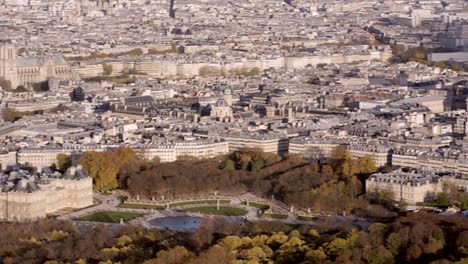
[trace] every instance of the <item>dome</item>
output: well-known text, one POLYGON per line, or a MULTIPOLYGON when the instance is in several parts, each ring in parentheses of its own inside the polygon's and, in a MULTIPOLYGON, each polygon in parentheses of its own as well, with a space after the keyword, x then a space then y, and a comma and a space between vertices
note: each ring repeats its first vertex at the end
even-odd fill
POLYGON ((224 90, 224 94, 229 95, 227 94, 232 94, 232 90, 229 88, 225 88, 224 90))

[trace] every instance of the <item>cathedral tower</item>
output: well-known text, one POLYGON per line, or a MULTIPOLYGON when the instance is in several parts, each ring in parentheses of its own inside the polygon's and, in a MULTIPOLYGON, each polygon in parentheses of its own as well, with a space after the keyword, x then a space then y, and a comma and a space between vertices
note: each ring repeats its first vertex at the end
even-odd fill
POLYGON ((10 41, 0 40, 0 77, 10 81, 14 90, 18 84, 16 68, 16 48, 12 45, 10 41))

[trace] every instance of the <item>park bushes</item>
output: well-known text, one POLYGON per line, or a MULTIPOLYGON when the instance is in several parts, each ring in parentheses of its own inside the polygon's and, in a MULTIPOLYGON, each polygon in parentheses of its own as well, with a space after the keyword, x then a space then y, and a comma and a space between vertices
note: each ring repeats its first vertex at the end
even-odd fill
MULTIPOLYGON (((85 225, 79 226, 67 221, 46 220, 24 223, 0 223, 1 234, 0 239, 0 257, 4 263, 186 263, 231 263, 235 261, 242 263, 391 263, 444 263, 459 264, 466 263, 468 256, 468 223, 465 218, 457 216, 442 216, 424 213, 419 213, 400 217, 385 223, 371 223, 365 230, 359 231, 348 225, 335 222, 330 218, 325 222, 320 222, 312 228, 308 226, 289 225, 277 221, 233 222, 223 218, 211 217, 205 220, 198 229, 191 233, 181 233, 135 226, 117 225, 110 226, 98 225, 93 226, 85 225)), ((118 222, 123 216, 119 215, 111 219, 118 222)))
POLYGON ((299 156, 287 155, 283 157, 253 149, 245 149, 233 153, 227 156, 209 160, 185 159, 170 163, 150 162, 143 159, 131 149, 121 148, 113 151, 101 152, 87 152, 82 155, 81 162, 85 171, 94 179, 94 189, 102 192, 118 188, 127 190, 131 195, 149 198, 162 197, 170 198, 212 194, 217 191, 221 194, 239 194, 247 192, 251 192, 261 197, 278 199, 292 205, 304 208, 312 208, 318 211, 333 211, 340 214, 344 211, 350 213, 357 212, 361 215, 371 214, 384 217, 392 216, 382 206, 369 204, 368 200, 361 196, 363 192, 362 184, 358 177, 372 172, 376 169, 369 158, 352 160, 346 151, 337 150, 333 160, 328 161, 329 165, 310 164, 299 156))

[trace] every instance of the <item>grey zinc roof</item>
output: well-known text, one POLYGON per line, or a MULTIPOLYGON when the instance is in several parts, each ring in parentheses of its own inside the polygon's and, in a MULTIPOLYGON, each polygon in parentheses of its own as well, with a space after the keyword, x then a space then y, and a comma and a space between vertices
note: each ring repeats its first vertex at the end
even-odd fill
POLYGON ((53 64, 58 65, 67 65, 67 63, 62 56, 49 56, 47 57, 22 57, 17 59, 17 66, 20 67, 39 67, 45 65, 48 60, 50 60, 53 64))
POLYGON ((77 180, 82 179, 87 177, 87 176, 80 167, 76 166, 78 167, 72 167, 67 170, 63 175, 63 178, 66 179, 73 180, 77 180))
POLYGON ((129 97, 125 98, 125 102, 126 104, 139 103, 153 103, 154 101, 152 97, 150 96, 136 96, 132 97, 129 97))
POLYGON ((398 101, 397 104, 412 103, 420 103, 433 101, 442 100, 446 98, 444 96, 434 95, 428 95, 430 96, 425 96, 419 97, 409 98, 398 101))
POLYGON ((18 58, 17 61, 17 66, 20 67, 35 67, 40 66, 37 58, 18 58))
POLYGON ((36 191, 40 189, 39 188, 36 184, 36 183, 31 180, 30 180, 23 178, 13 187, 12 191, 19 192, 24 192, 31 193, 36 191))

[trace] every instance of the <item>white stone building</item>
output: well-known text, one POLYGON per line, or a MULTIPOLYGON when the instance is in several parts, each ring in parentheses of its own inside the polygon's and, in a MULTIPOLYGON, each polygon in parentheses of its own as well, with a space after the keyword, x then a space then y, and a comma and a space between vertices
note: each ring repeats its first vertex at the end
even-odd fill
MULTIPOLYGON (((176 161, 179 156, 191 156, 199 158, 210 158, 229 153, 229 142, 222 140, 214 140, 208 139, 206 140, 200 140, 181 142, 174 142, 158 143, 143 145, 129 145, 125 147, 134 148, 137 151, 142 151, 147 159, 151 160, 156 157, 159 157, 161 162, 171 162, 176 161)), ((119 145, 85 144, 74 144, 72 145, 64 145, 61 147, 37 148, 27 148, 19 150, 17 156, 17 164, 25 164, 39 168, 45 168, 57 163, 57 155, 61 153, 68 155, 74 153, 79 154, 88 151, 102 151, 114 149, 119 145)))
POLYGON ((53 173, 49 170, 45 170, 39 175, 30 175, 25 171, 20 170, 10 172, 2 177, 6 180, 1 183, 2 189, 0 193, 0 219, 10 221, 18 221, 33 220, 46 217, 47 215, 66 208, 81 208, 89 206, 93 204, 92 179, 85 174, 79 166, 70 168, 62 175, 57 172, 53 173))
POLYGON ((366 181, 366 194, 374 193, 383 191, 391 194, 392 199, 412 205, 432 200, 438 192, 442 192, 442 187, 439 175, 431 174, 428 175, 415 172, 416 171, 404 172, 399 170, 384 174, 380 173, 377 173, 370 176, 366 181))
POLYGON ((370 176, 366 181, 366 193, 369 194, 381 192, 386 192, 390 194, 393 200, 404 202, 410 205, 414 205, 433 200, 436 195, 444 190, 444 185, 448 184, 455 185, 459 190, 468 191, 468 180, 454 177, 449 173, 439 173, 434 170, 413 170, 406 172, 398 170, 388 173, 376 173, 370 176))

